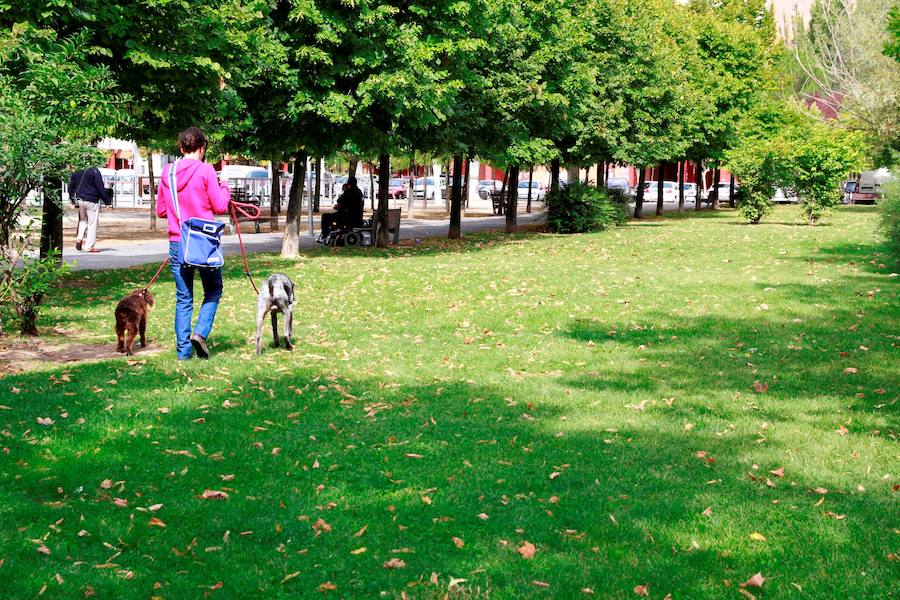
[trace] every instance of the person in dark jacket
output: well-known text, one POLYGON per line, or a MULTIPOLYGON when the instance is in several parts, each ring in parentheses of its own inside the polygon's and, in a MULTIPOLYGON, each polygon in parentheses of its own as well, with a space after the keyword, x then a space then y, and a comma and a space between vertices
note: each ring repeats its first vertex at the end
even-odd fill
POLYGON ((349 177, 347 187, 338 199, 335 208, 335 212, 323 214, 321 221, 321 231, 320 240, 324 240, 331 231, 337 227, 360 227, 363 223, 364 200, 361 192, 357 185, 356 177, 349 177))
POLYGON ((100 206, 100 202, 109 204, 110 200, 98 167, 91 167, 75 172, 70 176, 68 189, 71 201, 77 205, 79 218, 75 244, 76 250, 88 252, 98 252, 95 247, 100 206))

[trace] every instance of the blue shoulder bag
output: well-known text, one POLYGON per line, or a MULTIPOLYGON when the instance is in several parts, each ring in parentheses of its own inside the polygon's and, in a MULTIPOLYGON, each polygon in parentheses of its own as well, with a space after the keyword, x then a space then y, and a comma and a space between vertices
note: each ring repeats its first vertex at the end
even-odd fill
POLYGON ((209 220, 195 217, 182 222, 177 198, 176 169, 178 162, 177 160, 169 170, 168 177, 174 210, 181 229, 181 237, 179 253, 179 260, 184 265, 207 268, 220 268, 225 264, 221 246, 221 239, 225 224, 215 220, 209 220))

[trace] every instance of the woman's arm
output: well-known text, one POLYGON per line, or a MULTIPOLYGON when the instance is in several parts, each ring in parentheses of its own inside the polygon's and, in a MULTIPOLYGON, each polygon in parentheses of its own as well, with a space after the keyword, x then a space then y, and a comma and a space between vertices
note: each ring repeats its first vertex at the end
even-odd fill
POLYGON ((205 171, 204 176, 207 188, 207 193, 211 203, 212 209, 215 214, 227 214, 231 196, 230 188, 227 182, 219 183, 212 165, 207 164, 203 167, 205 171))

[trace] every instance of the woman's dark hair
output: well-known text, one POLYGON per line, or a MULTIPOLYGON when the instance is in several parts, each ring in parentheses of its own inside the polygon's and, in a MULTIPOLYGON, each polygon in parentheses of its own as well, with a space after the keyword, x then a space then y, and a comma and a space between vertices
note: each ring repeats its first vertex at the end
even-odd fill
POLYGON ((179 146, 182 151, 186 153, 190 153, 205 147, 208 145, 208 141, 202 130, 196 127, 191 127, 179 133, 178 140, 179 146))

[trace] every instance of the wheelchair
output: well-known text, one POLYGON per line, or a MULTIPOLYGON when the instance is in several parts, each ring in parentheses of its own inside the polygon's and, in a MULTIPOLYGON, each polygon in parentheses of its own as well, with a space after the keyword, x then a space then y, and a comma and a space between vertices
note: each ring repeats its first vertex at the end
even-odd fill
POLYGON ((375 239, 374 218, 364 220, 361 226, 337 226, 326 236, 321 236, 317 239, 318 243, 333 247, 338 246, 356 247, 365 246, 375 246, 375 239))

